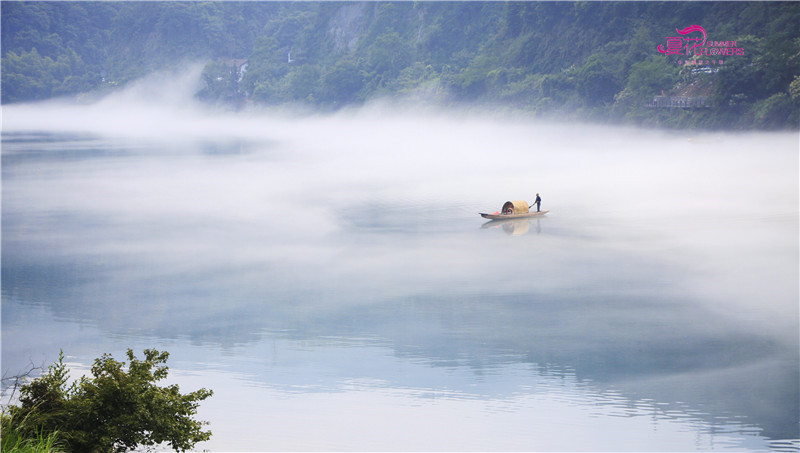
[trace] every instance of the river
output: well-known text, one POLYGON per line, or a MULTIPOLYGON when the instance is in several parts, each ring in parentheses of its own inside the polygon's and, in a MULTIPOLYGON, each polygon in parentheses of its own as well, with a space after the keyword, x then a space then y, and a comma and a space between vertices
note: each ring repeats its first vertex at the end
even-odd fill
POLYGON ((798 133, 700 133, 544 122, 511 115, 400 110, 377 106, 327 115, 278 112, 229 113, 174 106, 128 106, 125 98, 86 106, 25 105, 4 107, 2 146, 2 368, 7 375, 55 359, 62 348, 75 378, 104 352, 122 359, 127 348, 169 350, 170 381, 187 391, 206 386, 216 393, 201 404, 198 419, 209 421, 213 437, 196 448, 217 451, 312 450, 721 451, 797 451, 800 396, 798 330, 798 133), (505 200, 533 200, 538 192, 547 216, 513 223, 489 223, 477 213, 498 211, 505 200))

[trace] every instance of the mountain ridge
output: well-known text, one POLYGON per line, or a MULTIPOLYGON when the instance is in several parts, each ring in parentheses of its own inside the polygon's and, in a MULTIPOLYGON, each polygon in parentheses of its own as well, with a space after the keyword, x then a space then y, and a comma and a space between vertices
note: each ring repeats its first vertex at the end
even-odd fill
POLYGON ((238 108, 249 105, 295 105, 329 111, 379 98, 411 98, 446 106, 489 105, 521 110, 536 115, 679 128, 735 128, 786 129, 800 126, 800 4, 791 2, 220 2, 2 2, 2 102, 22 102, 115 89, 154 70, 178 67, 188 61, 206 61, 198 98, 207 103, 238 108), (665 55, 656 49, 683 26, 705 24, 710 42, 736 41, 744 55, 665 55), (691 85, 702 86, 710 100, 703 110, 647 108, 661 93, 677 95, 691 85))

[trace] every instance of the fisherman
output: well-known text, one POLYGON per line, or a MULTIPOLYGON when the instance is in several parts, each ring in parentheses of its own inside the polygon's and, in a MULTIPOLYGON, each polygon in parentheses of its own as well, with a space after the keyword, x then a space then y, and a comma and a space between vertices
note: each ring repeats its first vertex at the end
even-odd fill
MULTIPOLYGON (((537 208, 537 212, 540 212, 540 209, 541 199, 538 193, 537 192, 536 197, 534 204, 537 208)), ((532 205, 529 207, 531 208, 534 206, 532 205)))

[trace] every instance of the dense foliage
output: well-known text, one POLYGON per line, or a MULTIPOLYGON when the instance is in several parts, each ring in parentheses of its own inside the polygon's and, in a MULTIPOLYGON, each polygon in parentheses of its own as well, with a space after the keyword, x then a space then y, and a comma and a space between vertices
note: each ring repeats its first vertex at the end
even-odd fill
POLYGON ((202 389, 183 395, 177 385, 161 387, 155 383, 167 377, 168 368, 164 365, 169 353, 146 349, 143 361, 136 358, 132 350, 127 351, 128 366, 106 354, 96 360, 91 368, 92 378, 86 377, 69 384, 68 371, 63 361, 63 355, 40 377, 20 387, 19 406, 11 406, 4 411, 2 419, 3 439, 3 451, 16 445, 33 445, 64 444, 67 451, 91 451, 104 452, 132 450, 140 446, 150 446, 166 443, 178 451, 190 450, 197 442, 210 439, 211 432, 202 430, 204 423, 193 419, 200 401, 212 395, 211 391, 202 389), (15 445, 5 444, 10 432, 15 445), (46 439, 37 444, 36 439, 46 439))
POLYGON ((113 88, 157 68, 178 67, 196 59, 207 63, 202 75, 204 87, 197 95, 206 102, 240 106, 246 104, 303 104, 317 108, 335 108, 381 97, 420 100, 442 104, 479 103, 528 110, 536 113, 682 127, 797 127, 800 117, 800 2, 301 2, 297 3, 263 2, 6 2, 2 3, 2 102, 18 102, 113 88), (675 57, 658 53, 656 47, 679 28, 702 23, 709 31, 709 39, 735 41, 746 51, 704 68, 677 63, 675 57), (648 109, 654 96, 661 95, 698 96, 711 99, 703 109, 648 109))

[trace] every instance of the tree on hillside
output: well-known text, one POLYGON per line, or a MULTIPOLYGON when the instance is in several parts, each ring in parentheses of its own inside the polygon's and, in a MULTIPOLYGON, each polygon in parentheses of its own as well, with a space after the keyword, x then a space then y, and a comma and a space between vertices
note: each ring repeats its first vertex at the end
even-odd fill
POLYGON ((616 98, 617 106, 624 105, 631 106, 642 105, 651 100, 653 96, 672 89, 679 80, 679 69, 675 64, 670 64, 664 56, 652 55, 645 60, 632 64, 624 90, 617 94, 616 98))
POLYGON ((359 91, 364 85, 364 81, 363 74, 358 65, 353 59, 341 59, 324 73, 323 77, 322 96, 325 101, 335 104, 342 104, 356 101, 356 96, 359 91))
POLYGON ((397 32, 390 32, 382 35, 378 37, 370 48, 368 56, 368 62, 370 69, 378 75, 384 75, 390 77, 394 77, 404 68, 409 65, 411 58, 410 50, 405 42, 397 32))
POLYGON ((589 57, 584 65, 577 69, 576 74, 576 88, 579 94, 588 105, 601 105, 609 103, 613 100, 614 96, 621 88, 621 81, 617 71, 613 69, 617 67, 613 57, 606 55, 594 54, 589 57))

